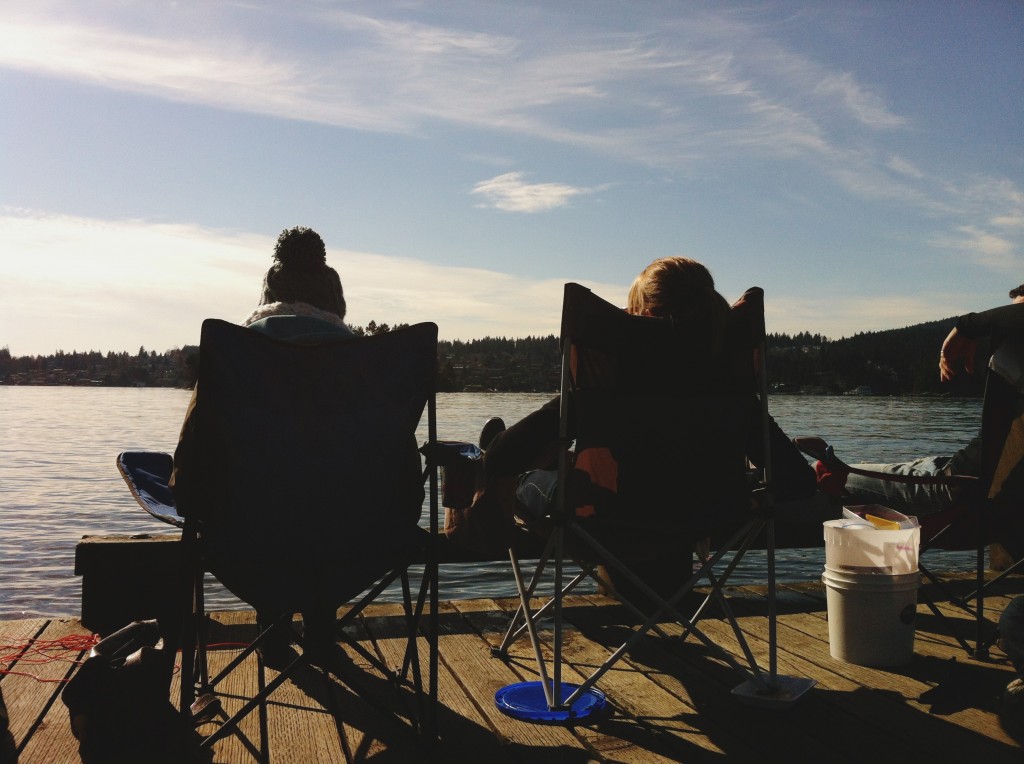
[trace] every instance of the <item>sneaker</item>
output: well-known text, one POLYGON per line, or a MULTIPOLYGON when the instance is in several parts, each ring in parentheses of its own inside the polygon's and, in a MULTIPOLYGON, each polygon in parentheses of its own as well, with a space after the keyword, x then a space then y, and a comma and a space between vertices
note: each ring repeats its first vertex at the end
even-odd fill
POLYGON ((329 626, 324 622, 306 621, 305 626, 303 644, 304 654, 310 664, 328 672, 338 675, 344 672, 346 667, 351 667, 351 660, 347 654, 336 641, 333 632, 333 619, 329 626))
POLYGON ((493 417, 486 421, 480 433, 478 446, 483 450, 487 450, 499 434, 505 431, 506 427, 504 421, 498 417, 493 417))

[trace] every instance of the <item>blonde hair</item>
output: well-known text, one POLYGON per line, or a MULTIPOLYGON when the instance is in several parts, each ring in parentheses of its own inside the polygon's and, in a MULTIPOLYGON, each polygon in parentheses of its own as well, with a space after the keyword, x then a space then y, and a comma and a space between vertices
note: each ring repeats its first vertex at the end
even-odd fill
POLYGON ((692 328, 706 327, 713 348, 721 345, 728 319, 729 305, 715 289, 713 278, 707 268, 699 262, 685 257, 666 257, 653 261, 636 278, 630 288, 627 300, 627 311, 633 314, 648 314, 659 317, 669 318, 679 325, 686 325, 692 328))

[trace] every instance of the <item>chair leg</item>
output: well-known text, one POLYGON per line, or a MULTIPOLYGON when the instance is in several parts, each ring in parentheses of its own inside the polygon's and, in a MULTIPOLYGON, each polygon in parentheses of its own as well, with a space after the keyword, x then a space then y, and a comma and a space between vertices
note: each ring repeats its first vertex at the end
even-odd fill
POLYGON ((732 694, 742 701, 751 705, 783 709, 790 707, 794 704, 816 685, 816 680, 802 677, 782 676, 777 673, 777 629, 774 518, 769 518, 765 521, 767 556, 768 613, 769 645, 769 672, 766 690, 762 677, 756 682, 745 682, 733 689, 732 694))
POLYGON ((184 715, 191 717, 191 706, 195 697, 195 681, 197 650, 198 646, 197 619, 195 611, 194 585, 189 597, 190 604, 182 619, 180 688, 179 711, 184 715))
POLYGON ((208 673, 206 642, 204 586, 205 574, 200 553, 198 532, 195 524, 187 522, 183 528, 181 541, 184 572, 182 578, 181 599, 183 614, 180 626, 181 669, 180 678, 179 711, 190 719, 212 715, 219 711, 219 703, 212 694, 208 673))
MULTIPOLYGON (((963 650, 970 656, 979 660, 988 660, 988 647, 995 643, 996 624, 984 617, 983 609, 984 591, 990 584, 983 584, 974 592, 962 597, 953 592, 946 583, 930 570, 925 564, 919 562, 920 574, 939 590, 940 594, 948 600, 950 604, 959 608, 975 620, 975 646, 971 645, 968 639, 956 633, 951 634, 963 650), (972 599, 978 599, 978 605, 971 605, 972 599), (985 631, 990 631, 987 637, 985 631)), ((937 619, 946 623, 948 617, 940 611, 933 597, 923 590, 920 595, 923 602, 937 619)))
MULTIPOLYGON (((528 627, 523 619, 525 611, 523 604, 523 592, 518 592, 520 596, 520 604, 499 647, 491 649, 492 655, 503 658, 507 658, 508 650, 512 643, 516 641, 528 627)), ((553 538, 549 537, 529 585, 525 591, 527 603, 532 596, 541 579, 550 557, 553 544, 553 538)), ((513 549, 509 549, 509 555, 514 571, 518 566, 518 558, 513 549)), ((537 614, 538 615, 553 604, 553 600, 543 607, 537 614)))
POLYGON ((542 654, 539 637, 537 633, 533 615, 529 603, 530 593, 525 585, 517 557, 510 549, 510 557, 516 586, 520 596, 520 606, 533 649, 546 700, 549 708, 553 708, 554 704, 551 686, 548 677, 546 663, 542 654))

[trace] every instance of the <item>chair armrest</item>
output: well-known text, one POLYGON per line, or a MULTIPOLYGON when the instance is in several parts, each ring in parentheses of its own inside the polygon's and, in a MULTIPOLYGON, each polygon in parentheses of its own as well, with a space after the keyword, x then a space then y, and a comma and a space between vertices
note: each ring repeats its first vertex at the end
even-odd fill
POLYGON ((116 463, 118 469, 133 496, 142 508, 156 519, 175 527, 183 528, 185 520, 178 512, 169 484, 173 466, 173 459, 170 454, 159 452, 123 452, 117 456, 116 463))

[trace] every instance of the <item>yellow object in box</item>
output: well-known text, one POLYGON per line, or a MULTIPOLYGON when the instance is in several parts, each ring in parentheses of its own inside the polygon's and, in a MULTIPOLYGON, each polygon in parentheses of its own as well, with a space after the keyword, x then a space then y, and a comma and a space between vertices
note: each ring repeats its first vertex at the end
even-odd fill
POLYGON ((898 521, 884 519, 867 513, 864 518, 869 521, 876 529, 893 530, 900 530, 901 527, 898 521))
POLYGON ((873 526, 878 529, 894 530, 899 529, 907 529, 920 526, 916 516, 909 516, 885 506, 877 504, 843 506, 842 517, 853 522, 859 521, 873 526))

